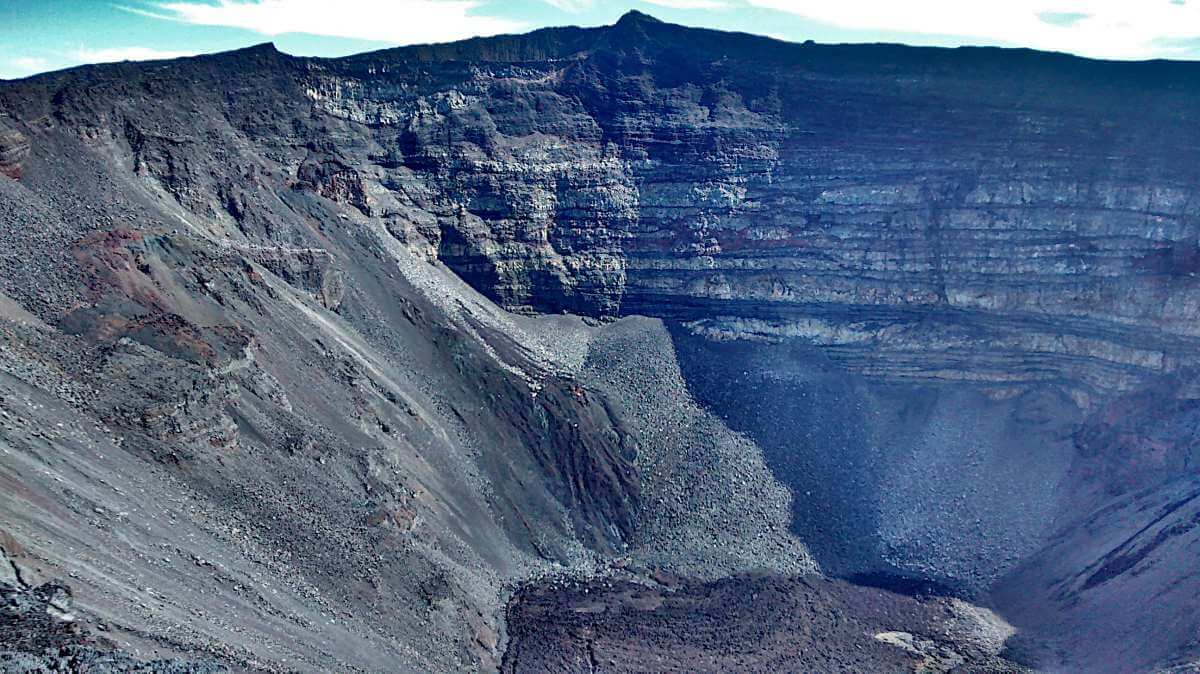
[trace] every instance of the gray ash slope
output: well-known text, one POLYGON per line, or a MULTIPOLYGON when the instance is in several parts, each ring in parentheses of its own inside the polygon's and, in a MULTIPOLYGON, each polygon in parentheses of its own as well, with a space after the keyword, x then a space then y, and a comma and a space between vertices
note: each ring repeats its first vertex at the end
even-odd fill
MULTIPOLYGON (((2 547, 27 578, 3 581, 13 597, 60 577, 74 590, 83 647, 261 670, 444 670, 500 667, 513 618, 523 644, 564 644, 546 663, 583 651, 538 628, 539 606, 572 605, 578 593, 506 604, 524 582, 563 574, 659 585, 679 573, 679 600, 703 603, 749 571, 919 580, 992 606, 1018 627, 1009 654, 1029 664, 1086 671, 1154 669, 1197 659, 1196 577, 1187 551, 1200 534, 1188 495, 1197 481, 1193 420, 1200 297, 1198 66, 1184 63, 1109 63, 1017 50, 801 45, 673 26, 633 12, 610 28, 567 28, 326 60, 294 58, 265 47, 167 62, 91 66, 0 85, 0 402, 2 547)), ((855 618, 922 643, 948 639, 918 602, 902 626, 855 618)), ((816 593, 839 607, 841 587, 780 581, 786 604, 816 593)), ((635 656, 656 618, 615 632, 635 656)), ((887 641, 899 662, 925 657, 887 641)), ((979 648, 981 667, 1008 667, 979 648)))

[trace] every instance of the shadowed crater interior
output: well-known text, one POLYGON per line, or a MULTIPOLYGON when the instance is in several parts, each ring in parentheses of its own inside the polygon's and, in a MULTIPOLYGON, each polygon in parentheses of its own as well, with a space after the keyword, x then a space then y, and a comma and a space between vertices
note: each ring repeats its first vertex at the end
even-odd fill
POLYGON ((1071 433, 1081 414, 1068 397, 1050 385, 1007 398, 990 397, 982 387, 949 383, 883 381, 850 373, 821 350, 795 341, 776 343, 720 342, 697 337, 677 324, 670 331, 691 393, 728 425, 759 444, 774 475, 792 490, 792 527, 827 573, 900 592, 976 596, 1044 541, 1059 510, 1059 487, 1075 454, 1071 433))

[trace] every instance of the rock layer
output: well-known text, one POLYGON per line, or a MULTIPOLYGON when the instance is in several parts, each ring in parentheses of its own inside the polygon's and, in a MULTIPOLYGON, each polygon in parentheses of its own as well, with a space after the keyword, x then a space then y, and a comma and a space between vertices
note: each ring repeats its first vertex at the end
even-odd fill
POLYGON ((826 346, 853 369, 885 378, 980 381, 1001 389, 1033 382, 1067 382, 1083 395, 1125 389, 1194 360, 1198 294, 1191 263, 1197 244, 1193 195, 1198 139, 1186 119, 1199 103, 1184 84, 1192 68, 1188 63, 1104 64, 1066 56, 984 49, 940 50, 783 44, 747 36, 693 32, 633 13, 609 30, 548 32, 507 41, 392 51, 311 66, 307 94, 321 110, 371 129, 354 166, 379 195, 378 216, 400 220, 457 273, 508 308, 613 315, 641 313, 695 322, 693 328, 720 337, 796 338, 826 346), (401 191, 401 205, 432 212, 418 216, 385 202, 401 191))

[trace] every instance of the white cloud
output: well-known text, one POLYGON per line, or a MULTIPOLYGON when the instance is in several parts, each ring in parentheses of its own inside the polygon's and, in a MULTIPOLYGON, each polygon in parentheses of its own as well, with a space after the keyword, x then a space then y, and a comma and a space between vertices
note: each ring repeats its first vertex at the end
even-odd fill
POLYGON ((594 4, 594 0, 543 0, 545 3, 562 11, 573 13, 580 12, 591 8, 594 4))
POLYGON ((10 60, 11 64, 18 67, 30 69, 36 69, 44 67, 48 64, 46 59, 39 57, 18 57, 10 60))
POLYGON ((81 47, 53 54, 51 57, 33 56, 22 56, 0 60, 0 79, 22 78, 45 72, 84 64, 169 59, 194 55, 194 52, 163 50, 137 46, 130 47, 94 48, 81 47))
POLYGON ((1007 44, 1062 51, 1103 58, 1134 58, 1167 57, 1184 53, 1183 42, 1200 36, 1200 2, 1174 2, 1170 0, 979 0, 906 0, 902 2, 883 0, 744 0, 749 4, 802 16, 815 21, 849 29, 957 36, 981 42, 1007 44))
POLYGON ((292 0, 219 0, 214 4, 198 0, 159 0, 151 12, 126 8, 139 13, 192 24, 241 28, 269 36, 291 33, 301 33, 403 44, 450 41, 476 36, 518 31, 528 27, 521 22, 472 13, 483 4, 482 0, 292 0))
POLYGON ((5 60, 6 66, 0 74, 0 77, 9 78, 15 78, 24 77, 46 71, 50 68, 50 64, 48 60, 40 57, 27 56, 25 57, 16 57, 5 60))
POLYGON ((169 59, 195 55, 196 52, 164 50, 160 50, 144 47, 133 46, 96 49, 81 48, 74 51, 71 56, 79 62, 88 63, 102 63, 124 61, 135 61, 169 59))
MULTIPOLYGON (((925 35, 956 38, 967 44, 997 44, 1067 52, 1101 58, 1131 59, 1186 56, 1200 49, 1200 0, 639 0, 645 4, 677 9, 722 9, 752 6, 801 16, 818 23, 871 34, 867 40, 879 34, 925 35)), ((581 11, 595 6, 595 0, 542 0, 565 11, 581 11)))
MULTIPOLYGON (((731 6, 731 1, 737 0, 640 0, 641 4, 650 5, 673 9, 696 10, 723 9, 731 6)), ((565 12, 576 13, 591 9, 596 5, 595 0, 541 0, 545 3, 565 12)))
POLYGON ((644 2, 650 4, 673 9, 693 9, 697 10, 706 9, 723 9, 730 5, 724 0, 641 0, 644 2))

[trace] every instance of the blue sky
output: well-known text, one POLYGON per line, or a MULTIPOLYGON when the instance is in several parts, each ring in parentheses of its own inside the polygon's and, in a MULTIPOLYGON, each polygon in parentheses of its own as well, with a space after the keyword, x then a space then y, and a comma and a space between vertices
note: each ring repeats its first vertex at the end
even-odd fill
POLYGON ((524 31, 550 25, 601 25, 611 23, 628 9, 638 9, 672 22, 757 33, 794 41, 861 42, 883 41, 948 46, 967 44, 1021 46, 1062 51, 1102 58, 1132 59, 1155 58, 1200 59, 1200 0, 492 0, 0 0, 0 78, 10 79, 84 63, 170 57, 231 49, 270 40, 285 52, 300 55, 336 56, 403 44, 454 40, 477 35, 524 31))

